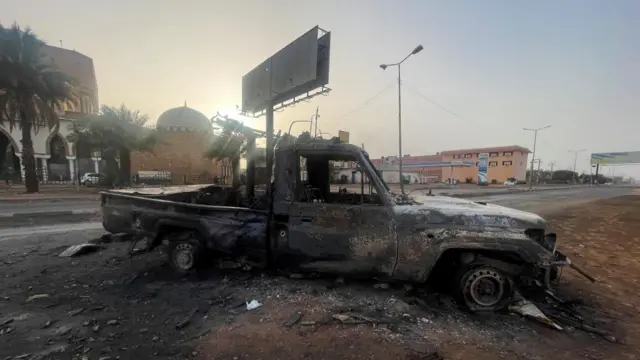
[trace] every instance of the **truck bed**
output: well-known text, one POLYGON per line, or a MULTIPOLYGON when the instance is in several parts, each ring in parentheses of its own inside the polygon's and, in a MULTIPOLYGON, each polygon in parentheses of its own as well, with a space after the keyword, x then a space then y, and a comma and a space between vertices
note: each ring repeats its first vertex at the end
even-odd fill
POLYGON ((267 203, 262 195, 249 199, 242 196, 240 191, 225 186, 210 185, 195 185, 164 187, 131 188, 108 190, 101 192, 101 204, 104 229, 112 233, 133 233, 133 213, 165 211, 180 211, 186 214, 210 214, 214 212, 238 212, 246 211, 258 213, 266 211, 267 203))
POLYGON ((268 211, 239 207, 204 205, 178 202, 159 199, 143 199, 135 202, 132 209, 132 220, 136 231, 156 240, 160 241, 169 236, 187 232, 194 232, 199 236, 207 248, 230 255, 251 253, 264 250, 268 215, 268 211))

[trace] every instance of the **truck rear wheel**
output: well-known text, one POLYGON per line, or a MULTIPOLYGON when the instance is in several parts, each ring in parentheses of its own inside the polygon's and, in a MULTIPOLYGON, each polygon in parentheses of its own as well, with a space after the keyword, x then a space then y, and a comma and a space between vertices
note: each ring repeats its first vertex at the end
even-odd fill
POLYGON ((498 311, 502 309, 506 306, 513 295, 513 286, 510 277, 499 270, 493 267, 481 264, 472 264, 462 268, 458 278, 457 287, 458 297, 464 306, 469 310, 476 313, 481 313, 498 311))
POLYGON ((202 246, 199 240, 192 237, 187 239, 175 240, 170 242, 167 248, 167 255, 170 264, 175 271, 182 274, 188 273, 194 270, 200 265, 199 262, 202 257, 202 246))

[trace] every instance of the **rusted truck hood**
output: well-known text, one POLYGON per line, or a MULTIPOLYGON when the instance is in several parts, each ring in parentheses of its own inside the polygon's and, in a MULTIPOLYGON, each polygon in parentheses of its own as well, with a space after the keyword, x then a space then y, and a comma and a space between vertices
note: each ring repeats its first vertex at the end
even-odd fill
POLYGON ((440 196, 418 196, 413 199, 420 204, 397 206, 398 210, 403 216, 412 215, 423 218, 417 221, 435 224, 441 224, 464 225, 474 227, 490 227, 520 229, 541 228, 546 228, 547 223, 543 218, 536 214, 493 204, 476 202, 464 199, 440 196))

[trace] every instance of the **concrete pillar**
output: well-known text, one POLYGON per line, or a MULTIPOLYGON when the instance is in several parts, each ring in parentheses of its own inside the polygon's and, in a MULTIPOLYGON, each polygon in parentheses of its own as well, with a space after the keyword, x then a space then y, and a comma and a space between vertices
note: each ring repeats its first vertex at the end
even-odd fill
POLYGON ((47 158, 41 158, 42 177, 43 182, 47 182, 48 180, 48 165, 47 158))
POLYGON ((99 161, 102 159, 98 157, 92 157, 92 159, 94 163, 94 171, 95 173, 99 173, 99 161))
POLYGON ((15 153, 16 156, 18 156, 20 164, 20 176, 23 183, 24 183, 25 179, 25 168, 22 156, 22 153, 15 153))
POLYGON ((76 180, 75 176, 76 172, 75 165, 75 158, 73 158, 67 157, 69 164, 70 178, 72 182, 75 182, 76 180))

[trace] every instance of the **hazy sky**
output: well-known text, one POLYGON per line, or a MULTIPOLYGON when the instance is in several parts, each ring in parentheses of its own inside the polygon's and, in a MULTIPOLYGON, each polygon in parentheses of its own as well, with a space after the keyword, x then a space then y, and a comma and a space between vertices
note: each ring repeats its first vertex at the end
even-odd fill
MULTIPOLYGON (((241 76, 316 24, 332 32, 330 94, 276 114, 276 126, 285 129, 292 120, 308 119, 319 105, 321 131, 336 135, 338 130, 351 131, 351 143, 363 144, 373 157, 397 154, 397 92, 395 70, 381 71, 378 64, 399 61, 419 43, 426 49, 403 64, 403 120, 404 152, 415 156, 449 149, 517 144, 532 148, 534 135, 521 128, 552 125, 539 134, 538 152, 545 168, 554 160, 557 168, 573 167, 573 156, 568 149, 588 149, 580 155, 578 169, 588 171, 588 152, 640 150, 640 16, 640 0, 562 0, 550 1, 498 0, 385 1, 377 0, 236 0, 230 1, 208 0, 56 0, 0 0, 0 22, 8 26, 14 21, 31 28, 50 44, 75 49, 94 59, 102 103, 114 105, 122 104, 149 114, 153 122, 164 110, 184 103, 210 116, 219 111, 232 115, 241 101, 241 76), (454 112, 456 116, 431 103, 427 98, 454 112)), ((640 177, 640 166, 615 171, 640 177)), ((250 121, 264 129, 264 118, 250 121)))

